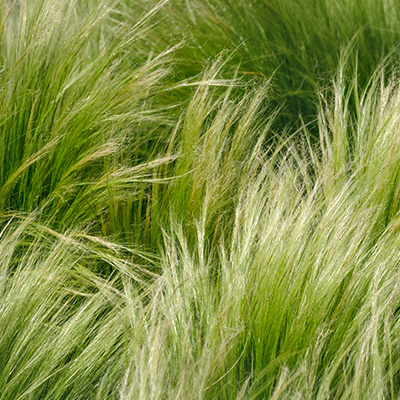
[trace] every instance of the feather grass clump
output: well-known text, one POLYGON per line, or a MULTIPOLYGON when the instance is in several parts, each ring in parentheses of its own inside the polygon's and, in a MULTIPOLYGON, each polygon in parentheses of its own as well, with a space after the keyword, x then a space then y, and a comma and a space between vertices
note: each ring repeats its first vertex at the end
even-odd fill
POLYGON ((140 0, 91 1, 72 0, 52 1, 2 1, 0 12, 0 400, 45 399, 397 399, 400 395, 399 253, 400 243, 400 89, 396 67, 397 5, 393 2, 321 1, 312 10, 306 1, 180 1, 144 2, 140 0))

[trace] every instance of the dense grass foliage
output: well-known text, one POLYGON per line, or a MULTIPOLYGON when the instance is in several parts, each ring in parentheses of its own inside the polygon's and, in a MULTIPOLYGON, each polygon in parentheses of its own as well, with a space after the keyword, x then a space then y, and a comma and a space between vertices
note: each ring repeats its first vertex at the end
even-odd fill
POLYGON ((400 397, 400 91, 398 67, 400 28, 400 6, 396 1, 319 0, 311 5, 307 0, 172 0, 159 2, 140 0, 3 0, 0 7, 0 400, 75 399, 395 399, 400 397))
MULTIPOLYGON (((400 4, 392 0, 319 0, 312 2, 301 0, 247 0, 243 1, 221 0, 175 0, 169 2, 152 21, 157 25, 147 44, 157 51, 161 51, 165 45, 174 43, 184 37, 187 44, 174 54, 177 64, 173 76, 182 79, 200 72, 207 61, 221 52, 234 53, 229 66, 233 70, 239 69, 242 73, 250 77, 258 76, 268 79, 274 75, 273 89, 269 96, 275 105, 282 108, 277 124, 282 129, 287 123, 297 127, 299 116, 308 122, 313 122, 317 112, 316 90, 330 83, 337 70, 343 49, 350 53, 351 75, 353 67, 357 69, 359 84, 365 87, 374 71, 384 58, 393 55, 388 64, 392 69, 399 54, 400 31, 398 23, 400 15, 400 4)), ((140 3, 144 11, 156 3, 146 0, 124 0, 127 12, 140 3)), ((318 136, 317 131, 313 130, 313 134, 318 136)))

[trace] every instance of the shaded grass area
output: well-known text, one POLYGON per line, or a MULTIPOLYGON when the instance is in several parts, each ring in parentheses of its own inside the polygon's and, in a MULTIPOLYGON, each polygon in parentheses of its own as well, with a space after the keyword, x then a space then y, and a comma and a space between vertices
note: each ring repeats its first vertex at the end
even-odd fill
POLYGON ((394 2, 318 1, 313 8, 306 1, 166 1, 158 3, 137 1, 24 0, 0 4, 0 399, 331 399, 396 398, 400 395, 399 254, 400 165, 399 124, 400 89, 397 68, 398 5, 394 2))
MULTIPOLYGON (((177 66, 174 70, 174 77, 180 80, 200 72, 209 59, 223 52, 233 54, 229 67, 233 70, 239 69, 245 76, 269 78, 273 76, 273 89, 270 95, 274 105, 282 108, 277 125, 281 129, 288 124, 298 127, 300 117, 310 123, 316 119, 318 103, 315 94, 322 86, 330 85, 340 63, 341 54, 345 48, 349 54, 349 79, 356 67, 359 85, 364 88, 382 59, 389 58, 387 67, 394 68, 399 54, 398 46, 400 35, 398 24, 400 8, 397 2, 388 0, 374 1, 341 0, 337 1, 320 0, 312 3, 301 0, 280 1, 276 0, 251 0, 234 2, 230 0, 211 1, 207 0, 174 0, 165 6, 153 21, 156 27, 146 44, 158 51, 167 45, 183 39, 187 42, 175 55, 177 66)), ((127 12, 140 3, 145 11, 153 2, 124 0, 127 12)), ((314 128, 312 134, 318 137, 318 131, 314 128)))

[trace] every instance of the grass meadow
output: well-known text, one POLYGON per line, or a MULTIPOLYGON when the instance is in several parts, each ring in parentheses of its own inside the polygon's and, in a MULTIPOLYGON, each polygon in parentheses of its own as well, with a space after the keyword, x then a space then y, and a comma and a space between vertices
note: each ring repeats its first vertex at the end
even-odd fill
POLYGON ((400 3, 394 0, 126 0, 1 0, 0 5, 0 400, 124 400, 399 399, 400 391, 400 3))

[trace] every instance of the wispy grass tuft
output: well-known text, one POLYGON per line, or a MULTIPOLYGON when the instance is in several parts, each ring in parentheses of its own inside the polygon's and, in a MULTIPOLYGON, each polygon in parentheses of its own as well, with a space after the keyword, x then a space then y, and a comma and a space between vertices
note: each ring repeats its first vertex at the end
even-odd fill
POLYGON ((397 399, 400 395, 399 253, 400 203, 400 90, 396 60, 398 6, 393 1, 319 1, 313 8, 304 0, 274 1, 139 1, 23 0, 0 3, 0 400, 109 399, 397 399))

